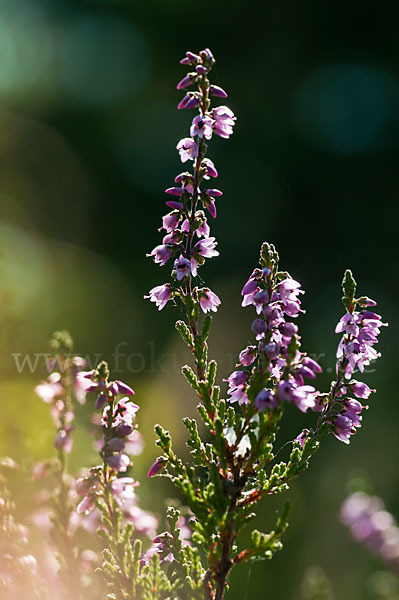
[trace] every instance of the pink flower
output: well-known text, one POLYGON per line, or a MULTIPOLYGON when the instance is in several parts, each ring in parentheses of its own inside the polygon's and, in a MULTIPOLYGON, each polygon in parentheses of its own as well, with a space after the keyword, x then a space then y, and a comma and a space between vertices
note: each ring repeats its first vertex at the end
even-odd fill
POLYGON ((122 397, 116 404, 114 410, 115 417, 114 419, 114 423, 118 423, 122 422, 131 426, 132 426, 134 420, 137 412, 139 410, 139 406, 131 401, 128 397, 122 397))
POLYGON ((218 296, 208 288, 203 288, 198 290, 198 294, 200 306, 204 313, 206 313, 211 310, 211 311, 216 312, 218 307, 221 303, 221 302, 218 296))
POLYGON ((257 395, 255 399, 255 407, 259 412, 263 412, 267 409, 274 409, 277 405, 277 399, 274 394, 272 390, 264 388, 257 395))
POLYGON ((174 265, 177 280, 180 281, 184 278, 189 276, 191 273, 195 277, 197 272, 196 263, 187 259, 183 257, 179 257, 181 258, 176 259, 174 265))
POLYGON ((342 414, 338 414, 334 420, 334 426, 333 433, 336 438, 345 443, 348 444, 350 443, 350 436, 354 434, 356 430, 353 423, 351 419, 346 416, 342 414))
POLYGON ((85 496, 79 504, 78 503, 77 509, 77 513, 79 514, 83 514, 88 515, 95 507, 95 501, 93 497, 91 496, 85 496))
POLYGON ((190 130, 191 137, 197 136, 201 138, 204 137, 208 140, 211 139, 213 132, 213 120, 210 116, 204 115, 197 115, 193 120, 190 130))
POLYGON ((150 252, 152 253, 145 255, 148 257, 154 256, 154 262, 161 266, 165 265, 172 255, 173 251, 168 245, 158 245, 150 252))
POLYGON ((144 535, 150 538, 154 537, 156 530, 158 526, 158 521, 156 517, 151 513, 142 509, 138 506, 131 506, 128 510, 125 515, 128 521, 132 522, 137 533, 144 535))
POLYGON ((209 258, 220 255, 216 248, 217 243, 214 237, 209 237, 205 238, 199 240, 195 245, 193 251, 201 256, 205 258, 209 258))
POLYGON ((255 360, 257 351, 255 346, 249 346, 243 350, 239 355, 239 359, 240 363, 244 366, 250 366, 255 360))
POLYGON ((233 112, 226 106, 220 106, 212 109, 212 116, 214 120, 214 132, 221 137, 227 139, 232 135, 236 119, 233 112))
POLYGON ((24 569, 31 572, 34 575, 38 574, 37 573, 37 562, 34 556, 32 555, 27 555, 20 557, 18 560, 19 565, 24 569))
POLYGON ((372 393, 376 391, 375 389, 371 389, 366 383, 357 381, 355 381, 350 384, 348 384, 348 385, 353 393, 357 398, 366 399, 368 399, 371 394, 372 393))
POLYGON ((108 457, 107 461, 110 467, 114 470, 121 472, 125 472, 130 465, 130 460, 128 456, 124 454, 115 454, 108 457))
POLYGON ((211 177, 215 178, 218 177, 218 173, 214 164, 212 160, 208 158, 204 158, 200 166, 205 167, 206 171, 206 174, 204 175, 204 179, 208 179, 211 177))
POLYGON ((111 488, 114 498, 121 508, 124 506, 125 502, 132 502, 135 498, 135 488, 140 484, 130 477, 121 477, 119 478, 114 478, 111 483, 111 488))
POLYGON ((75 396, 79 404, 83 405, 86 400, 86 394, 93 383, 86 377, 89 372, 81 371, 77 373, 74 384, 74 390, 75 396))
POLYGON ((178 152, 179 150, 181 160, 184 164, 187 160, 192 160, 198 156, 198 147, 196 142, 191 138, 183 138, 178 142, 177 147, 178 152))
POLYGON ((62 394, 63 390, 62 385, 59 383, 62 376, 58 373, 52 373, 48 378, 48 380, 41 383, 35 387, 35 392, 41 397, 44 402, 49 403, 55 400, 56 397, 62 394))
POLYGON ((162 310, 170 299, 172 294, 171 285, 167 283, 163 285, 157 286, 151 289, 148 296, 144 296, 144 298, 149 298, 151 302, 154 302, 158 308, 158 310, 162 310))
POLYGON ((249 402, 248 395, 247 397, 246 389, 244 385, 238 387, 233 391, 228 399, 229 402, 233 403, 238 402, 240 406, 241 405, 248 404, 249 402))
POLYGON ((309 430, 307 429, 303 429, 299 435, 295 438, 295 441, 299 442, 300 445, 302 449, 303 449, 305 442, 309 433, 309 430))
POLYGON ((135 456, 139 455, 143 452, 144 444, 143 438, 138 430, 134 430, 130 435, 125 438, 125 450, 128 455, 135 456))
POLYGON ((177 226, 181 218, 181 214, 177 211, 172 211, 163 217, 163 224, 161 229, 165 229, 167 233, 171 233, 177 226))
POLYGON ((70 434, 71 428, 66 429, 61 429, 58 433, 55 439, 54 444, 55 448, 59 450, 63 450, 64 452, 68 454, 72 451, 73 443, 72 438, 70 434))

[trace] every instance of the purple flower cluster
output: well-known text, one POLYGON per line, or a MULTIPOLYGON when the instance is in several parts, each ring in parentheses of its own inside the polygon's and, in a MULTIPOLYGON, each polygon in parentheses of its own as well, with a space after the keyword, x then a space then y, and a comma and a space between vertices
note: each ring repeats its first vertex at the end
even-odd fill
MULTIPOLYGON (((335 332, 343 334, 338 346, 337 355, 337 380, 335 384, 332 401, 332 406, 334 413, 330 420, 334 435, 341 441, 348 444, 351 437, 362 424, 362 412, 367 406, 362 405, 359 399, 368 399, 373 391, 366 383, 350 379, 357 368, 362 374, 365 367, 380 356, 373 346, 377 343, 381 326, 387 326, 381 322, 381 316, 366 309, 359 312, 354 311, 346 313, 338 322, 335 332)), ((373 300, 367 298, 367 305, 372 307, 376 304, 373 300)))
POLYGON ((253 399, 256 410, 261 411, 275 408, 285 402, 293 402, 303 413, 309 408, 316 410, 318 393, 313 386, 305 384, 305 379, 313 379, 322 369, 316 361, 299 351, 298 326, 286 318, 295 318, 302 312, 300 298, 303 292, 299 283, 285 274, 281 278, 277 278, 275 272, 269 267, 255 269, 242 290, 242 307, 253 305, 258 315, 253 322, 251 328, 256 337, 257 345, 249 346, 240 353, 239 358, 241 369, 232 373, 227 380, 228 386, 229 402, 237 402, 241 405, 249 404, 255 374, 260 372, 264 381, 268 382, 268 386, 256 391, 253 399))
MULTIPOLYGON (((373 360, 375 360, 381 355, 375 350, 374 346, 377 342, 381 327, 388 325, 381 322, 381 316, 368 310, 363 310, 359 312, 346 313, 340 320, 334 332, 343 334, 337 349, 337 375, 340 375, 340 370, 342 369, 346 378, 350 378, 356 369, 363 373, 365 366, 369 366, 373 360)), ((372 306, 377 304, 369 299, 368 304, 372 306)))
POLYGON ((45 402, 50 405, 51 415, 57 429, 57 434, 54 443, 55 449, 70 453, 73 446, 73 441, 71 433, 74 429, 73 423, 74 415, 71 404, 68 402, 69 388, 71 388, 76 398, 81 405, 85 402, 86 392, 91 385, 85 376, 86 372, 81 370, 85 365, 85 361, 79 357, 75 357, 66 359, 63 365, 62 373, 54 370, 47 379, 36 386, 35 391, 42 399, 45 402))
MULTIPOLYGON (((171 550, 173 539, 172 535, 168 532, 163 532, 154 538, 151 545, 141 558, 141 564, 148 563, 152 556, 158 555, 160 562, 172 562, 176 559, 171 550)), ((190 519, 182 515, 180 515, 177 522, 177 528, 182 546, 191 546, 190 539, 192 535, 192 531, 189 524, 190 519)))
POLYGON ((183 299, 187 296, 192 297, 197 305, 205 312, 217 310, 220 300, 210 289, 191 288, 191 278, 197 276, 198 269, 207 259, 218 255, 216 239, 211 236, 206 214, 216 218, 216 198, 222 196, 222 192, 214 187, 201 189, 202 183, 219 176, 213 161, 205 157, 206 149, 205 140, 210 140, 213 134, 228 139, 233 132, 235 117, 232 111, 226 106, 210 107, 210 96, 224 98, 228 96, 222 88, 210 84, 208 75, 215 61, 210 49, 206 49, 197 54, 187 52, 181 63, 194 68, 177 85, 177 89, 185 89, 195 85, 195 90, 187 92, 179 104, 178 109, 198 108, 199 114, 193 118, 189 136, 178 141, 177 148, 182 162, 194 161, 193 173, 185 171, 177 175, 174 181, 175 185, 166 189, 166 193, 174 198, 165 203, 172 211, 164 216, 161 229, 166 233, 160 245, 156 246, 148 256, 153 257, 155 263, 163 266, 172 258, 174 262, 172 274, 175 284, 167 283, 154 287, 146 298, 155 303, 159 310, 163 309, 169 300, 178 295, 183 299))
MULTIPOLYGON (((152 539, 156 533, 158 526, 158 521, 155 515, 148 511, 143 510, 138 503, 138 498, 135 492, 135 488, 140 484, 131 477, 114 477, 109 484, 111 494, 121 512, 123 523, 133 523, 136 534, 152 539)), ((96 497, 101 498, 102 494, 100 482, 91 472, 87 475, 76 480, 76 487, 80 496, 83 497, 79 503, 77 508, 77 512, 81 519, 79 523, 83 528, 94 534, 97 528, 101 526, 101 514, 96 508, 96 497)))
POLYGON ((363 492, 355 492, 346 499, 342 506, 340 514, 340 519, 350 530, 352 536, 355 541, 363 544, 374 554, 378 556, 395 571, 399 573, 399 528, 393 516, 385 510, 384 503, 380 498, 370 496, 363 492))
MULTIPOLYGON (((124 477, 113 477, 107 484, 113 498, 121 511, 124 523, 132 522, 136 533, 152 539, 156 532, 158 525, 158 519, 151 513, 142 509, 138 504, 138 500, 135 490, 140 484, 131 477, 122 476, 124 477)), ((97 472, 93 470, 86 475, 76 480, 76 492, 83 498, 78 505, 77 510, 78 514, 87 515, 95 509, 96 505, 96 497, 101 497, 102 493, 101 489, 102 485, 97 472)), ((97 510, 97 516, 95 530, 100 524, 100 515, 97 510)))
POLYGON ((131 387, 120 381, 108 381, 108 370, 105 363, 100 363, 96 370, 86 373, 85 377, 91 381, 87 391, 96 394, 95 407, 101 411, 101 418, 96 419, 96 423, 101 426, 102 434, 100 445, 96 441, 96 446, 104 462, 103 467, 94 467, 85 475, 78 478, 75 486, 76 492, 81 498, 77 508, 77 513, 87 515, 95 509, 97 500, 109 494, 117 504, 121 512, 124 523, 132 522, 136 533, 151 538, 155 535, 159 522, 153 514, 144 510, 139 506, 135 490, 139 483, 131 477, 126 476, 118 477, 119 473, 125 473, 131 463, 128 454, 137 454, 141 451, 142 445, 141 439, 138 435, 135 419, 139 406, 132 402, 131 398, 135 393, 131 387))
POLYGON ((106 376, 98 376, 98 370, 95 370, 85 376, 93 380, 87 391, 96 393, 96 409, 102 409, 102 416, 101 423, 104 435, 104 441, 103 446, 100 452, 101 456, 113 471, 125 472, 130 465, 130 459, 123 451, 125 447, 126 439, 135 431, 135 417, 139 407, 128 398, 134 396, 135 392, 126 384, 120 381, 108 381, 106 376), (118 395, 126 394, 126 395, 118 399, 118 395))

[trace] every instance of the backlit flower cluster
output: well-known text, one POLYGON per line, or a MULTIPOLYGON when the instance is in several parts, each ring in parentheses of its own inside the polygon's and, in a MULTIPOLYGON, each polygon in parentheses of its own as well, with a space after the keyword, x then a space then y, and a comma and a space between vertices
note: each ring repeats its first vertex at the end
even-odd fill
MULTIPOLYGON (((126 472, 130 464, 130 457, 123 452, 125 447, 126 441, 136 428, 135 419, 139 406, 132 402, 131 398, 135 393, 131 387, 120 381, 108 381, 109 373, 106 363, 101 362, 96 369, 86 374, 86 378, 90 379, 90 385, 86 391, 97 394, 95 404, 97 409, 102 411, 101 424, 103 435, 103 443, 99 453, 110 473, 110 479, 113 473, 126 472)), ((95 496, 99 487, 98 476, 99 468, 94 468, 87 477, 77 482, 77 489, 78 493, 85 496, 78 508, 78 512, 89 512, 95 505, 95 496)), ((126 490, 124 486, 119 490, 122 495, 126 494, 126 490)))
POLYGON ((162 243, 154 248, 148 256, 153 257, 155 263, 162 266, 172 259, 174 282, 154 287, 147 297, 161 310, 175 294, 183 299, 189 295, 203 312, 216 311, 220 301, 217 295, 208 288, 191 288, 191 278, 197 276, 198 269, 207 259, 218 255, 216 239, 211 236, 207 216, 216 217, 216 199, 222 195, 221 191, 213 187, 206 187, 209 180, 219 175, 212 160, 205 157, 207 148, 206 141, 210 140, 214 134, 224 138, 230 138, 236 120, 232 111, 226 106, 211 108, 210 97, 226 98, 227 94, 222 88, 210 84, 208 75, 215 61, 210 49, 206 49, 197 54, 187 52, 181 63, 192 67, 193 71, 187 74, 177 85, 178 90, 194 87, 193 91, 187 91, 184 97, 178 105, 178 109, 198 108, 199 114, 193 118, 189 136, 180 140, 177 147, 182 163, 193 160, 193 172, 185 171, 176 176, 173 187, 166 188, 166 193, 173 198, 165 203, 172 211, 164 216, 161 230, 166 231, 162 243))
POLYGON ((43 401, 50 405, 51 415, 57 429, 57 434, 54 443, 55 448, 69 454, 72 450, 73 444, 72 433, 74 429, 73 423, 74 417, 74 413, 72 405, 70 401, 72 395, 77 399, 80 404, 84 404, 86 392, 91 383, 85 377, 86 372, 81 370, 85 365, 84 359, 76 356, 68 356, 58 355, 56 362, 53 358, 49 366, 54 367, 58 361, 60 369, 52 372, 47 379, 36 386, 35 391, 41 397, 43 401))
POLYGON ((349 527, 353 539, 367 547, 372 553, 378 556, 395 571, 399 573, 399 528, 392 514, 386 510, 383 502, 380 498, 370 496, 364 492, 355 492, 348 497, 343 504, 341 509, 340 516, 342 522, 349 527))
POLYGON ((341 441, 348 444, 352 435, 356 433, 357 428, 361 427, 362 419, 361 413, 367 407, 359 401, 367 398, 376 390, 371 389, 367 384, 350 378, 357 370, 364 373, 364 367, 369 365, 381 355, 373 348, 378 340, 381 326, 387 326, 381 320, 381 316, 368 310, 368 306, 375 306, 376 302, 368 298, 361 298, 350 303, 349 310, 338 322, 335 332, 342 335, 337 351, 337 380, 333 389, 332 402, 330 406, 334 414, 330 420, 333 428, 334 435, 341 441), (366 308, 360 311, 355 310, 357 304, 366 308))
MULTIPOLYGON (((349 379, 357 368, 363 374, 365 366, 369 366, 373 360, 375 360, 381 355, 375 350, 374 346, 377 342, 381 327, 388 325, 381 322, 381 316, 368 310, 347 312, 341 319, 334 332, 343 334, 337 350, 337 358, 340 359, 337 366, 338 376, 341 368, 345 374, 345 378, 349 379)), ((367 299, 368 306, 376 306, 375 300, 367 299)))
MULTIPOLYGON (((156 536, 152 541, 151 545, 141 558, 141 563, 148 563, 153 555, 158 555, 160 562, 172 562, 176 559, 171 549, 171 542, 173 542, 173 536, 167 531, 156 536)), ((183 547, 188 545, 191 546, 190 540, 192 535, 191 527, 189 526, 190 518, 180 515, 177 522, 177 528, 180 540, 183 547)))
POLYGON ((272 261, 269 266, 255 269, 242 289, 242 306, 253 306, 258 314, 253 322, 251 328, 256 337, 256 345, 248 346, 239 354, 240 370, 234 371, 228 378, 228 401, 244 405, 253 400, 255 407, 258 411, 271 410, 286 402, 293 402, 303 413, 309 408, 317 410, 318 392, 314 387, 306 384, 304 379, 313 379, 321 370, 320 364, 299 350, 298 326, 289 319, 295 318, 302 312, 300 298, 303 293, 300 284, 285 273, 277 274, 272 261), (254 388, 254 380, 259 379, 264 386, 260 390, 254 388))
POLYGON ((96 501, 106 494, 113 498, 120 510, 124 521, 133 523, 136 533, 152 538, 155 534, 158 524, 156 517, 151 513, 140 508, 135 491, 139 483, 131 477, 118 475, 126 472, 131 463, 129 456, 131 447, 135 445, 135 454, 138 454, 136 441, 132 439, 137 433, 137 427, 135 419, 139 406, 130 400, 135 393, 131 387, 120 381, 109 381, 109 373, 106 363, 100 363, 96 370, 86 373, 85 377, 91 381, 87 392, 96 394, 95 407, 101 411, 101 419, 102 441, 99 453, 104 462, 103 467, 99 466, 89 470, 88 474, 76 480, 76 492, 82 498, 76 511, 80 514, 89 514, 96 506, 96 501))

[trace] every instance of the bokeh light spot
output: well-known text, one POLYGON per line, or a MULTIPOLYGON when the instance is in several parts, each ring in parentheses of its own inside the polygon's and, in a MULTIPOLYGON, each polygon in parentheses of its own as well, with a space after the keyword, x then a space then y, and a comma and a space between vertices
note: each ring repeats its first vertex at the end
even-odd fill
POLYGON ((7 297, 9 301, 7 308, 12 314, 20 316, 29 309, 33 301, 40 297, 47 280, 47 273, 46 264, 47 258, 44 250, 39 240, 24 230, 4 221, 0 221, 0 294, 2 298, 7 297))
POLYGON ((323 67, 312 72, 300 85, 294 97, 293 113, 295 121, 305 136, 317 145, 326 147, 335 152, 343 154, 354 154, 366 152, 376 147, 381 147, 390 143, 390 128, 394 115, 395 100, 397 89, 394 79, 386 72, 381 69, 358 63, 345 64, 323 67))
POLYGON ((131 23, 113 16, 86 15, 78 18, 65 25, 61 35, 59 51, 59 72, 60 84, 76 101, 101 108, 116 105, 124 101, 129 101, 140 93, 147 82, 150 70, 149 48, 146 39, 139 29, 131 23))
POLYGON ((0 95, 4 96, 15 95, 32 90, 37 85, 42 83, 50 63, 53 50, 53 38, 44 14, 39 6, 22 1, 2 1, 0 5, 0 95))
MULTIPOLYGON (((175 133, 181 131, 181 138, 185 135, 186 129, 184 121, 173 105, 152 103, 142 107, 139 111, 129 114, 113 128, 111 141, 115 154, 120 166, 130 180, 139 187, 158 194, 160 189, 166 188, 171 176, 181 164, 176 149, 177 140, 175 133)), ((181 170, 185 170, 182 165, 181 170)))

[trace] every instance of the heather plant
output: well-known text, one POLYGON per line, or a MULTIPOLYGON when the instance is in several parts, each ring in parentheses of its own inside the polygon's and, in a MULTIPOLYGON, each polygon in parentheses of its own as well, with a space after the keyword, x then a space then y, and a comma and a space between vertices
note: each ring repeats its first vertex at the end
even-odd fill
POLYGON ((219 255, 208 219, 216 219, 216 205, 223 193, 209 182, 219 176, 216 166, 208 155, 208 147, 214 135, 228 140, 237 121, 230 107, 211 104, 227 97, 225 90, 209 81, 215 60, 209 48, 197 54, 187 52, 181 63, 191 69, 176 86, 186 92, 177 109, 196 110, 188 135, 176 144, 182 162, 193 167, 176 175, 173 186, 166 189, 168 213, 162 218, 163 241, 148 254, 160 267, 173 263, 168 281, 151 289, 147 297, 161 310, 172 304, 179 307, 185 316, 175 324, 193 362, 181 371, 193 391, 202 428, 195 419, 184 418, 192 458, 184 462, 175 452, 169 432, 156 424, 157 444, 161 451, 147 475, 169 478, 180 500, 166 510, 167 531, 159 532, 157 518, 139 507, 132 458, 137 452, 139 406, 132 387, 112 377, 105 361, 86 372, 84 361, 73 354, 71 337, 65 332, 57 332, 52 341, 54 356, 49 363, 50 376, 35 389, 49 406, 54 420, 56 458, 33 469, 37 479, 50 472, 54 483, 48 509, 51 513, 50 532, 59 563, 58 577, 67 598, 91 597, 112 600, 220 600, 225 597, 233 567, 271 557, 282 548, 282 537, 288 525, 288 503, 282 505, 273 529, 265 533, 252 528, 249 542, 243 541, 242 530, 252 527, 256 505, 266 496, 285 493, 291 481, 307 469, 323 438, 330 433, 347 445, 362 424, 364 404, 374 390, 355 378, 380 355, 374 350, 382 324, 381 317, 370 309, 376 303, 366 296, 356 296, 356 283, 350 270, 345 271, 342 286, 345 311, 335 330, 339 336, 335 379, 324 393, 308 383, 321 372, 321 366, 302 350, 297 320, 303 311, 301 284, 280 268, 277 249, 267 241, 261 245, 259 261, 242 288, 242 305, 255 311, 251 328, 252 342, 239 353, 235 370, 224 374, 226 385, 222 389, 216 363, 208 354, 208 342, 212 321, 211 312, 216 313, 221 302, 217 294, 204 284, 200 271, 208 259, 219 255), (74 410, 87 399, 93 409, 93 426, 96 433, 95 445, 100 461, 76 477, 68 472, 67 459, 73 444, 74 410), (288 410, 298 410, 309 415, 309 425, 292 440, 280 440, 278 434, 281 421, 288 410), (276 461, 282 446, 291 448, 287 461, 276 461), (95 543, 78 534, 81 529, 98 535, 95 543), (88 576, 87 562, 96 567, 88 576))
POLYGON ((261 559, 270 559, 282 546, 281 538, 287 526, 288 504, 281 510, 273 530, 267 533, 253 529, 250 545, 241 546, 239 535, 255 516, 254 509, 263 496, 285 493, 290 482, 305 470, 325 435, 331 433, 347 444, 361 425, 364 406, 359 400, 368 398, 373 391, 366 384, 353 378, 354 372, 361 371, 379 356, 374 347, 382 324, 380 316, 368 309, 376 303, 367 297, 356 297, 356 283, 350 270, 345 271, 342 285, 345 313, 335 330, 341 337, 337 352, 336 379, 325 394, 305 382, 314 378, 322 370, 318 363, 301 350, 300 336, 295 321, 301 312, 301 285, 286 272, 279 270, 279 257, 274 245, 265 242, 261 248, 259 262, 242 289, 242 307, 252 306, 257 313, 251 327, 255 342, 239 354, 236 370, 227 377, 228 389, 223 399, 216 384, 217 362, 208 359, 208 338, 211 325, 210 311, 216 312, 221 300, 209 288, 197 286, 198 270, 208 258, 217 256, 216 241, 211 235, 205 212, 216 218, 216 199, 223 194, 219 189, 207 188, 209 178, 218 176, 214 163, 206 156, 207 144, 215 134, 229 139, 236 119, 232 111, 225 106, 211 107, 211 98, 227 98, 226 91, 209 83, 209 73, 215 61, 209 49, 196 54, 189 52, 181 62, 193 69, 178 84, 178 89, 193 87, 178 104, 179 109, 198 108, 199 114, 193 118, 189 136, 176 145, 182 162, 193 161, 193 170, 178 174, 174 181, 181 186, 168 188, 165 192, 179 198, 165 203, 174 210, 162 218, 166 236, 150 254, 161 267, 173 259, 171 281, 152 289, 148 297, 161 309, 171 300, 182 303, 187 319, 177 321, 176 328, 194 359, 195 369, 185 365, 181 371, 199 399, 198 412, 208 434, 202 440, 195 419, 185 419, 193 463, 185 465, 173 450, 170 435, 159 425, 155 427, 162 454, 150 469, 149 475, 161 474, 169 478, 183 496, 194 516, 191 522, 194 547, 200 548, 206 558, 203 579, 205 597, 216 600, 224 598, 231 569, 238 564, 261 559), (280 422, 290 404, 305 413, 309 410, 318 413, 317 423, 301 432, 291 443, 291 452, 287 462, 276 462, 275 446, 280 422))
POLYGON ((55 429, 54 447, 56 451, 56 458, 35 464, 32 474, 34 480, 46 482, 48 493, 42 494, 40 510, 33 514, 33 521, 42 525, 43 514, 47 514, 49 521, 48 531, 51 545, 56 555, 60 568, 58 573, 60 582, 66 597, 70 595, 79 600, 85 587, 82 578, 84 571, 85 554, 78 541, 80 524, 76 510, 77 491, 74 477, 68 472, 68 456, 72 450, 75 413, 75 404, 84 404, 89 383, 83 370, 86 361, 73 354, 73 341, 68 331, 56 331, 50 341, 51 354, 46 365, 49 372, 48 378, 35 387, 35 391, 49 406, 55 429))

